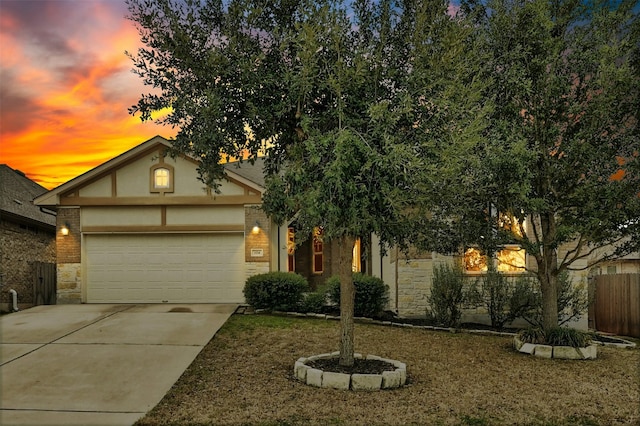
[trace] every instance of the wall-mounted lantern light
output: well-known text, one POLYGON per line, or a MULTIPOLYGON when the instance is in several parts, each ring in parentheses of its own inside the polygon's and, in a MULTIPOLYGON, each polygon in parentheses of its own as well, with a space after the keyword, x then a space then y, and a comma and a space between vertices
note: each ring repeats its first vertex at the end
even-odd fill
POLYGON ((66 223, 61 227, 61 233, 64 237, 65 236, 69 235, 70 230, 70 226, 68 222, 64 222, 66 223))
POLYGON ((255 234, 259 233, 260 229, 260 225, 258 221, 256 221, 252 229, 252 233, 255 234))

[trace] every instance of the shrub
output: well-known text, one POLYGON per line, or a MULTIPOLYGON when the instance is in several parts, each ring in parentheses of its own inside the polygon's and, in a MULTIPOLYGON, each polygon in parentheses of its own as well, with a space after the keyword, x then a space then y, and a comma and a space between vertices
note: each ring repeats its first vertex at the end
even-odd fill
MULTIPOLYGON (((354 312, 355 316, 366 317, 374 317, 379 315, 384 309, 388 302, 388 286, 379 278, 358 273, 353 273, 353 281, 355 288, 355 297, 354 312)), ((335 276, 328 279, 326 283, 328 290, 328 295, 331 302, 339 306, 340 302, 340 282, 339 277, 335 276)))
POLYGON ((435 265, 432 288, 428 300, 430 308, 426 315, 434 322, 448 327, 457 326, 459 323, 461 315, 461 306, 463 299, 463 287, 464 273, 461 267, 446 264, 442 265, 435 265))
POLYGON ((323 309, 326 304, 327 298, 327 293, 326 288, 319 288, 316 292, 308 293, 304 294, 304 299, 302 303, 300 311, 304 313, 322 313, 323 309))
POLYGON ((555 327, 545 332, 540 327, 532 327, 527 329, 521 330, 518 334, 519 339, 524 343, 543 344, 554 346, 587 347, 593 339, 593 334, 571 328, 561 327, 555 327))
POLYGON ((549 345, 558 346, 585 347, 591 343, 592 337, 591 333, 578 330, 572 328, 560 327, 555 327, 545 332, 545 343, 549 345))
POLYGON ((309 286, 305 278, 298 274, 286 272, 269 272, 269 273, 254 275, 247 280, 243 291, 247 303, 257 309, 267 309, 287 311, 292 311, 298 309, 303 299, 303 293, 308 290, 309 286))
POLYGON ((529 327, 529 328, 521 330, 518 334, 519 339, 524 343, 539 344, 545 344, 545 338, 544 333, 542 329, 538 327, 529 327))
MULTIPOLYGON (((574 287, 567 272, 562 272, 558 278, 559 282, 558 291, 558 325, 563 325, 587 311, 589 304, 589 299, 583 283, 574 287)), ((520 316, 533 326, 542 327, 542 296, 539 281, 534 278, 523 278, 519 285, 518 295, 521 306, 520 316)))
POLYGON ((511 306, 510 302, 514 294, 514 290, 504 275, 494 270, 490 270, 486 275, 476 280, 470 287, 465 296, 468 301, 473 304, 473 302, 484 305, 487 309, 489 313, 492 327, 502 328, 505 323, 513 321, 516 317, 509 308, 511 306))

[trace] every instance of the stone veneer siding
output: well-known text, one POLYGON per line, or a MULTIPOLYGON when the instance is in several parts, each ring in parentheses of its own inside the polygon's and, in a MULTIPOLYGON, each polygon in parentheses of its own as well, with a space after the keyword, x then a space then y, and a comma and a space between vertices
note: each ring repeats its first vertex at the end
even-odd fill
POLYGON ((57 231, 56 235, 58 264, 57 265, 57 299, 58 303, 81 303, 82 291, 81 245, 80 212, 80 208, 59 208, 57 218, 57 231), (69 226, 69 235, 63 236, 60 231, 63 226, 69 226))
POLYGON ((4 305, 13 301, 8 291, 13 288, 18 294, 18 304, 20 308, 32 306, 34 302, 33 297, 33 284, 32 280, 33 268, 33 262, 56 263, 56 243, 54 234, 37 227, 17 223, 3 219, 0 224, 0 302, 4 305))
POLYGON ((245 219, 245 262, 249 263, 266 262, 268 270, 270 259, 270 244, 271 222, 262 210, 260 206, 254 205, 248 205, 244 207, 245 219), (262 250, 262 256, 252 256, 251 250, 262 250), (254 234, 253 231, 256 221, 259 225, 259 231, 254 234))

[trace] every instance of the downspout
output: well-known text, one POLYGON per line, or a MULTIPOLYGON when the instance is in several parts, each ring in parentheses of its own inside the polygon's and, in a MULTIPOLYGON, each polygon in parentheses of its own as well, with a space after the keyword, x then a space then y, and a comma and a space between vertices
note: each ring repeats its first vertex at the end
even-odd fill
POLYGON ((399 249, 396 245, 396 252, 395 273, 395 311, 397 315, 399 311, 398 306, 399 306, 398 299, 399 290, 398 275, 399 267, 398 269, 399 259, 399 249))
POLYGON ((19 309, 17 303, 17 293, 14 289, 10 289, 9 292, 12 296, 12 308, 13 312, 17 312, 19 309))

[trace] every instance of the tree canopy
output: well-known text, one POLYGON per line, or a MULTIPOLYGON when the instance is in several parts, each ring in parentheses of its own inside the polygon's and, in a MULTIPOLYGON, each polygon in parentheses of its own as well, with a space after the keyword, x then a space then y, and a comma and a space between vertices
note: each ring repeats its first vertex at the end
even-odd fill
MULTIPOLYGON (((173 145, 176 151, 201 159, 201 177, 213 188, 225 173, 220 161, 230 157, 266 155, 267 190, 263 198, 263 209, 280 224, 294 217, 303 231, 322 226, 324 237, 339 242, 343 332, 341 343, 341 364, 353 363, 353 287, 351 279, 352 246, 355 238, 376 233, 383 243, 406 245, 411 233, 408 212, 415 211, 416 174, 423 172, 432 159, 422 157, 426 147, 459 142, 460 147, 482 128, 475 112, 483 110, 474 75, 473 43, 466 43, 473 29, 448 15, 446 1, 370 1, 258 0, 128 0, 130 18, 137 23, 144 46, 133 56, 134 70, 157 91, 143 96, 131 110, 149 120, 156 111, 169 111, 160 121, 179 129, 173 145)), ((431 172, 443 166, 434 162, 431 172)))
MULTIPOLYGON (((640 45, 637 1, 608 2, 604 1, 493 0, 488 2, 473 1, 463 4, 463 10, 475 19, 480 49, 486 53, 486 61, 481 73, 487 82, 483 97, 493 103, 483 142, 476 145, 468 174, 474 178, 474 185, 458 193, 459 198, 432 218, 432 229, 444 228, 454 247, 459 244, 476 245, 490 254, 503 244, 517 244, 536 260, 529 268, 540 280, 545 307, 545 327, 556 326, 558 275, 564 271, 589 268, 597 262, 618 257, 639 249, 640 237, 640 140, 638 129, 640 106, 640 85, 638 56, 640 45)), ((432 234, 427 232, 422 245, 433 248, 432 234)))

